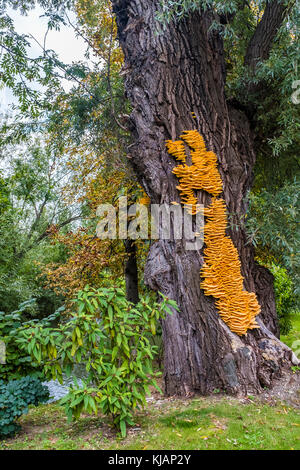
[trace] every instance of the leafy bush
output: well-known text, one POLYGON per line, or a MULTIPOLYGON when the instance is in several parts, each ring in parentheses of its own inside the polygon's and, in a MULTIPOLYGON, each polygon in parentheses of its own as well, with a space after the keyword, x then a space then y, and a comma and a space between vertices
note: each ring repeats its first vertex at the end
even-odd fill
POLYGON ((251 193, 249 198, 250 206, 246 226, 250 240, 256 246, 256 254, 260 263, 269 268, 275 277, 276 305, 282 334, 287 334, 291 327, 290 315, 293 310, 299 309, 300 303, 299 260, 299 228, 297 218, 300 203, 299 192, 300 186, 296 176, 293 181, 287 182, 278 188, 264 189, 251 193))
POLYGON ((291 318, 291 314, 295 311, 296 299, 294 285, 286 270, 279 266, 273 265, 269 268, 273 274, 275 278, 274 284, 276 300, 276 306, 280 324, 280 330, 283 335, 287 334, 290 330, 292 325, 291 318))
POLYGON ((36 405, 47 402, 49 398, 49 392, 47 387, 43 386, 38 379, 31 377, 24 377, 24 378, 6 383, 4 381, 0 381, 0 438, 8 437, 13 435, 20 429, 20 425, 17 423, 17 419, 23 414, 27 414, 29 405, 36 405))
POLYGON ((6 381, 19 379, 19 378, 30 375, 39 378, 41 375, 41 365, 34 361, 33 360, 29 353, 21 349, 18 343, 20 332, 25 329, 29 329, 38 324, 45 326, 57 318, 62 310, 62 308, 58 309, 54 314, 42 320, 38 320, 24 321, 23 313, 34 306, 35 302, 35 298, 28 301, 23 303, 22 303, 17 311, 8 314, 4 312, 0 312, 0 340, 4 342, 6 347, 6 353, 5 364, 1 365, 0 372, 0 380, 6 381))
POLYGON ((80 387, 76 382, 62 402, 65 406, 69 419, 77 419, 84 412, 97 414, 99 410, 111 416, 114 424, 121 431, 122 435, 126 436, 126 426, 133 424, 133 410, 145 406, 150 384, 158 389, 155 379, 160 373, 154 373, 152 361, 157 351, 157 346, 151 344, 151 337, 156 334, 157 323, 167 313, 172 314, 171 308, 177 309, 176 303, 162 296, 162 303, 153 302, 148 298, 142 299, 136 306, 128 302, 122 288, 93 289, 87 288, 80 292, 74 302, 78 308, 68 322, 58 328, 44 328, 40 326, 23 330, 23 339, 18 340, 33 358, 44 365, 44 372, 48 378, 58 378, 62 383, 62 372, 71 375, 75 363, 85 364, 87 376, 80 387))
POLYGON ((255 194, 251 193, 249 202, 251 202, 246 225, 250 240, 257 247, 256 251, 264 265, 268 265, 273 263, 277 264, 286 269, 293 281, 295 300, 299 306, 300 298, 299 265, 299 246, 300 236, 298 218, 300 203, 299 193, 300 183, 295 179, 294 181, 287 183, 280 189, 275 192, 263 190, 255 194))

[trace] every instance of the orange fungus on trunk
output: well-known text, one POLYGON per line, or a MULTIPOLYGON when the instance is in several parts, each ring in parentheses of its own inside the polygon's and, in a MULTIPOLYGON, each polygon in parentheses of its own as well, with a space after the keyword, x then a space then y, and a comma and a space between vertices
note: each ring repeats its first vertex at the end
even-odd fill
POLYGON ((201 270, 201 275, 204 279, 201 286, 206 296, 213 296, 216 300, 216 306, 222 319, 235 334, 245 335, 249 329, 259 328, 255 318, 261 310, 255 294, 244 290, 241 268, 238 252, 230 238, 226 234, 227 221, 226 206, 224 199, 219 197, 223 190, 222 180, 217 165, 217 157, 214 152, 207 151, 203 137, 196 130, 184 131, 180 141, 167 141, 166 145, 169 153, 181 163, 172 172, 178 177, 180 184, 177 188, 179 189, 182 203, 188 208, 190 213, 194 215, 200 211, 195 191, 204 190, 213 196, 210 206, 204 210, 204 214, 207 220, 204 230, 204 238, 206 247, 204 251, 204 264, 201 270), (189 146, 192 165, 186 165, 187 155, 185 149, 185 144, 189 146))

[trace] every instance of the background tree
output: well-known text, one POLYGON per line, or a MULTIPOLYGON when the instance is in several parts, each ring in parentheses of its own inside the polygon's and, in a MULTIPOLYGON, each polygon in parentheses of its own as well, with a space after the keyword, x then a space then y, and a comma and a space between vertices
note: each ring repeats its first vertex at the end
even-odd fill
POLYGON ((59 171, 56 167, 56 155, 40 140, 36 137, 28 140, 27 144, 18 147, 10 146, 2 147, 2 179, 1 196, 2 200, 0 216, 1 224, 1 241, 0 245, 1 267, 0 281, 1 287, 1 310, 10 311, 17 308, 18 304, 36 296, 40 305, 40 313, 49 314, 55 309, 60 300, 49 291, 44 291, 42 281, 38 279, 40 272, 37 261, 41 264, 56 260, 62 261, 66 254, 61 247, 52 247, 48 239, 50 227, 54 224, 61 228, 65 227, 81 217, 81 207, 75 205, 67 207, 60 196, 62 188, 62 181, 67 178, 62 164, 59 171))
MULTIPOLYGON (((2 147, 15 145, 27 139, 30 132, 42 131, 47 141, 47 155, 53 154, 57 157, 56 174, 63 168, 67 168, 66 177, 61 178, 63 189, 57 196, 65 208, 82 208, 85 218, 81 228, 65 232, 66 225, 52 218, 53 227, 48 226, 44 233, 40 234, 41 240, 50 234, 67 256, 63 259, 57 259, 45 269, 50 286, 69 296, 86 284, 88 280, 90 284, 97 283, 102 276, 100 271, 111 265, 110 273, 120 275, 124 269, 129 298, 138 301, 138 287, 136 245, 131 240, 114 244, 98 240, 95 234, 97 206, 101 203, 112 202, 115 196, 112 188, 127 188, 138 197, 141 192, 132 181, 133 173, 128 171, 125 146, 128 142, 128 134, 118 119, 128 110, 120 74, 123 57, 116 36, 116 23, 109 3, 73 1, 73 7, 79 22, 73 25, 67 10, 69 4, 62 2, 41 3, 49 20, 48 28, 57 28, 62 24, 68 24, 87 44, 86 56, 89 65, 80 63, 69 66, 61 63, 54 52, 46 49, 46 41, 40 45, 41 57, 31 58, 27 50, 34 38, 17 34, 9 17, 3 13, 5 18, 3 34, 3 68, 4 84, 11 87, 20 104, 20 113, 2 127, 2 147), (67 78, 75 83, 70 92, 66 92, 60 83, 61 78, 67 78), (19 59, 23 65, 25 76, 20 76, 19 59), (46 90, 37 91, 31 88, 41 84, 46 90), (7 67, 8 58, 10 63, 18 64, 16 69, 7 67), (21 78, 18 88, 13 85, 21 78), (7 48, 13 42, 18 46, 7 48), (112 256, 114 252, 119 256, 112 256)), ((34 6, 34 2, 24 2, 24 13, 34 6)), ((45 261, 39 262, 41 268, 45 261)))
MULTIPOLYGON (((136 243, 131 240, 114 242, 97 240, 95 233, 96 210, 100 203, 117 203, 117 196, 127 194, 133 204, 141 194, 141 190, 138 186, 133 172, 129 170, 126 148, 129 142, 128 132, 122 123, 126 118, 128 111, 128 103, 124 96, 123 82, 120 74, 123 58, 116 36, 116 22, 109 3, 96 0, 88 3, 82 1, 74 2, 79 24, 73 25, 67 15, 67 20, 76 33, 84 39, 87 45, 87 56, 93 60, 93 68, 83 71, 83 86, 76 86, 68 93, 61 92, 57 96, 49 121, 49 130, 51 137, 51 143, 63 155, 67 155, 69 165, 73 174, 72 182, 65 186, 65 195, 68 200, 87 204, 90 218, 89 237, 85 227, 83 239, 78 231, 75 239, 81 238, 83 251, 78 250, 79 244, 75 242, 76 264, 71 256, 68 263, 54 270, 50 267, 48 274, 53 286, 62 282, 65 290, 69 282, 69 293, 76 286, 77 290, 83 287, 83 282, 93 284, 103 278, 100 267, 106 268, 110 266, 110 273, 119 276, 124 271, 128 299, 134 302, 138 302, 138 276, 136 243)), ((65 242, 70 246, 72 238, 68 241, 64 235, 65 242)))

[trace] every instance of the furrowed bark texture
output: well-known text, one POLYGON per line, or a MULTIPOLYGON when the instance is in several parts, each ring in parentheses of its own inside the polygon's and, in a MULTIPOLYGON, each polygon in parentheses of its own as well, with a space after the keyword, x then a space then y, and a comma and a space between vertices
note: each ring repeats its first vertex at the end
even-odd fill
POLYGON ((124 271, 126 287, 126 296, 128 301, 136 304, 139 302, 138 279, 138 271, 136 253, 137 255, 136 245, 134 241, 130 239, 124 241, 125 247, 127 258, 126 258, 124 271))
MULTIPOLYGON (((131 119, 134 142, 129 151, 134 170, 153 203, 181 202, 177 188, 178 181, 172 173, 175 163, 166 151, 165 139, 177 139, 182 132, 196 127, 203 136, 209 149, 217 154, 224 187, 223 195, 234 224, 242 219, 246 211, 245 196, 252 183, 252 172, 255 161, 252 136, 249 123, 245 115, 227 104, 224 91, 226 77, 222 41, 218 33, 209 29, 214 18, 212 12, 200 13, 195 12, 177 25, 168 24, 163 32, 159 32, 155 14, 160 1, 152 0, 114 0, 113 6, 117 19, 120 42, 125 56, 124 74, 126 91, 133 108, 131 119), (192 111, 197 115, 197 121, 191 117, 192 111)), ((167 395, 189 395, 196 392, 207 394, 218 388, 234 394, 256 393, 261 391, 263 386, 271 386, 274 379, 279 376, 282 369, 290 367, 293 352, 276 338, 278 331, 272 281, 268 272, 255 264, 253 248, 247 242, 245 233, 240 228, 228 232, 239 252, 247 290, 256 292, 263 311, 258 318, 261 328, 240 337, 230 331, 217 312, 213 298, 205 296, 200 287, 200 270, 203 263, 203 251, 186 251, 184 241, 161 240, 152 244, 145 271, 145 280, 150 287, 177 301, 181 311, 170 316, 163 322, 165 391, 167 395)), ((210 196, 200 190, 198 197, 200 203, 209 204, 210 196)))

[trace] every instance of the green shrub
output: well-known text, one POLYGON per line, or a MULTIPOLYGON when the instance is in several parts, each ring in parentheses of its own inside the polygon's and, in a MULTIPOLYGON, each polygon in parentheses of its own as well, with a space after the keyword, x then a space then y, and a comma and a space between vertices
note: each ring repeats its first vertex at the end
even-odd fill
POLYGON ((87 288, 80 292, 74 301, 77 306, 77 310, 68 322, 58 328, 42 328, 41 326, 23 331, 23 339, 19 341, 33 358, 44 365, 44 372, 48 378, 57 378, 62 382, 62 371, 70 375, 75 364, 85 364, 87 376, 80 387, 76 382, 62 402, 65 406, 69 419, 77 419, 82 412, 97 414, 98 410, 111 416, 114 424, 125 437, 127 425, 132 425, 133 410, 145 406, 150 385, 157 387, 155 379, 161 373, 154 373, 152 362, 158 348, 150 341, 156 333, 157 323, 166 313, 173 314, 169 307, 177 309, 176 303, 162 296, 162 303, 152 302, 149 298, 142 299, 136 306, 126 300, 125 291, 119 288, 93 289, 87 288))
POLYGON ((27 413, 29 404, 37 406, 38 404, 47 402, 49 398, 49 392, 47 387, 43 386, 39 380, 33 377, 23 377, 22 379, 8 382, 0 381, 0 438, 5 438, 13 435, 21 428, 17 421, 20 416, 27 413))
POLYGON ((288 334, 292 326, 291 318, 291 314, 294 313, 296 305, 296 300, 294 284, 288 274, 286 269, 275 265, 273 263, 270 269, 273 274, 275 279, 274 284, 275 293, 276 299, 276 305, 280 326, 280 332, 284 335, 288 334))
POLYGON ((37 320, 25 321, 23 313, 35 304, 35 298, 28 301, 21 304, 17 311, 8 314, 4 312, 0 312, 0 340, 4 342, 6 351, 5 364, 2 364, 0 370, 0 380, 8 381, 11 380, 16 380, 29 375, 37 377, 41 377, 41 365, 36 362, 26 350, 20 348, 18 342, 21 332, 25 329, 29 329, 39 324, 44 326, 49 324, 58 317, 63 308, 58 309, 54 314, 43 320, 37 320))
POLYGON ((268 190, 263 189, 254 193, 250 193, 249 199, 250 205, 246 225, 250 240, 255 246, 263 264, 268 264, 275 263, 286 269, 294 282, 294 292, 299 306, 300 290, 299 268, 300 254, 299 248, 300 236, 298 217, 300 205, 300 181, 296 177, 295 180, 286 182, 281 188, 268 190))

